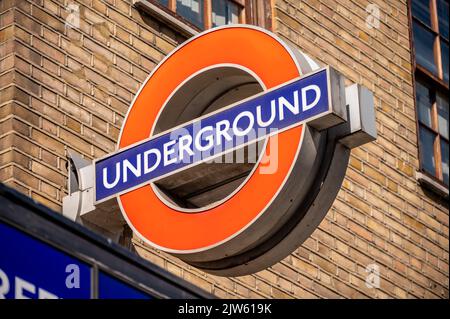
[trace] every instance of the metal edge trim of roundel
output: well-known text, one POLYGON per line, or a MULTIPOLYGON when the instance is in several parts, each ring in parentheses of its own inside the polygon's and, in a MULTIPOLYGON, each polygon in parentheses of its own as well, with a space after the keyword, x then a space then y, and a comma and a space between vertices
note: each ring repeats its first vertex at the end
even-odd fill
MULTIPOLYGON (((303 138, 303 125, 278 134, 278 170, 273 174, 261 174, 257 168, 243 187, 235 194, 218 206, 195 213, 186 213, 175 210, 162 202, 149 184, 118 196, 119 205, 125 219, 135 233, 145 242, 158 249, 178 255, 202 253, 219 246, 224 247, 222 256, 214 256, 218 259, 236 252, 234 247, 230 252, 226 248, 226 243, 237 236, 243 234, 265 211, 279 194, 297 159, 303 138)), ((157 120, 158 115, 172 93, 185 80, 200 70, 222 64, 236 64, 254 72, 268 89, 272 88, 297 77, 302 73, 295 55, 287 45, 275 35, 261 28, 244 25, 229 25, 204 32, 190 39, 178 47, 159 63, 146 80, 136 95, 125 118, 119 139, 118 148, 123 148, 149 137, 157 120)), ((270 143, 267 143, 267 149, 265 154, 270 153, 270 143)), ((265 234, 252 234, 252 237, 261 236, 265 234)))

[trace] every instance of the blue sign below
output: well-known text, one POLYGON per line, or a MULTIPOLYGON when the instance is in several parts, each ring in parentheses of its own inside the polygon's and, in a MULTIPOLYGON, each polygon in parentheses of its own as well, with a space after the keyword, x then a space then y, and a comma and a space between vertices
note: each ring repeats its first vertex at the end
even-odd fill
POLYGON ((0 223, 0 298, 13 299, 91 299, 91 266, 49 245, 5 224, 0 223))
POLYGON ((94 276, 95 272, 91 264, 85 262, 31 236, 13 227, 0 223, 0 299, 90 299, 95 297, 101 299, 152 299, 150 295, 119 279, 102 271, 98 271, 98 276, 94 276))
POLYGON ((98 299, 121 299, 125 298, 132 299, 152 299, 149 295, 144 293, 141 291, 101 271, 100 270, 98 277, 99 286, 98 293, 98 299))

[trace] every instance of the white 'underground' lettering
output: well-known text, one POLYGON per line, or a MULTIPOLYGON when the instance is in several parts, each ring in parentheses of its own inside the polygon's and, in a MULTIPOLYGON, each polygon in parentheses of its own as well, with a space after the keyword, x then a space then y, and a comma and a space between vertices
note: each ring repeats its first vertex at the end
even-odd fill
POLYGON ((102 177, 103 186, 107 189, 115 188, 122 178, 124 184, 128 181, 130 174, 139 177, 144 174, 148 174, 152 172, 162 165, 166 166, 184 161, 189 160, 197 153, 206 152, 214 148, 215 154, 222 144, 228 145, 233 139, 245 136, 251 133, 254 128, 255 124, 261 128, 266 128, 271 126, 274 122, 277 116, 281 122, 289 116, 299 114, 300 110, 300 105, 303 112, 311 109, 317 105, 321 96, 321 92, 319 86, 315 85, 310 85, 301 89, 300 93, 301 97, 300 102, 298 90, 293 91, 291 98, 292 104, 289 100, 282 96, 270 101, 270 115, 267 119, 263 119, 263 113, 261 104, 255 107, 255 115, 249 111, 243 111, 235 116, 233 121, 225 119, 218 122, 214 126, 208 126, 202 127, 196 132, 192 136, 188 134, 182 135, 163 144, 162 151, 156 148, 149 149, 141 154, 137 154, 134 159, 125 159, 116 163, 114 173, 108 173, 108 167, 103 168, 102 172, 103 178, 102 177), (314 92, 314 99, 311 103, 307 104, 307 96, 308 92, 314 92), (245 127, 238 127, 244 117, 248 123, 245 127), (113 180, 110 175, 114 176, 113 180))

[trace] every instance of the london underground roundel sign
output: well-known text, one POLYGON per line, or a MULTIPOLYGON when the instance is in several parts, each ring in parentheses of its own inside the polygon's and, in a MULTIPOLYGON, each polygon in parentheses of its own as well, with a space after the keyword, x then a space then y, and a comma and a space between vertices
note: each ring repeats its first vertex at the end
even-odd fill
POLYGON ((174 255, 188 263, 209 272, 221 275, 243 275, 263 269, 275 263, 296 249, 314 230, 325 215, 339 190, 349 157, 349 149, 357 144, 351 136, 355 131, 347 117, 346 94, 342 77, 330 67, 320 67, 306 55, 290 47, 273 34, 259 28, 241 25, 233 25, 201 33, 178 47, 157 66, 145 81, 132 103, 123 125, 117 151, 95 162, 95 198, 96 204, 117 196, 123 216, 136 234, 151 246, 174 255), (238 150, 249 149, 252 144, 261 146, 251 170, 238 164, 207 164, 238 150), (207 190, 192 203, 182 198, 187 190, 202 186, 207 190), (349 148, 347 140, 355 142, 349 148), (234 173, 238 177, 229 182, 234 173))

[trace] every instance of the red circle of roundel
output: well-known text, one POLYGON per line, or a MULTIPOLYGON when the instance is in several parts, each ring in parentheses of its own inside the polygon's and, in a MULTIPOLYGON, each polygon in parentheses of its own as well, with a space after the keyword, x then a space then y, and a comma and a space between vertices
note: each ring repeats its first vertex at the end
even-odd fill
MULTIPOLYGON (((123 215, 131 227, 144 241, 164 251, 181 254, 206 250, 225 242, 240 233, 259 217, 275 197, 285 181, 296 158, 297 148, 301 141, 302 133, 302 125, 278 134, 278 168, 274 174, 261 174, 257 168, 239 191, 218 206, 195 213, 187 213, 175 210, 161 201, 149 184, 119 196, 119 201, 123 215)), ((235 64, 253 71, 265 85, 269 89, 300 76, 300 71, 295 58, 286 46, 272 35, 258 28, 239 26, 214 29, 195 37, 179 47, 160 63, 141 88, 132 104, 123 126, 119 143, 119 148, 125 147, 149 137, 158 115, 169 97, 184 80, 200 70, 220 64, 235 64)), ((270 154, 270 149, 265 153, 270 154)))

